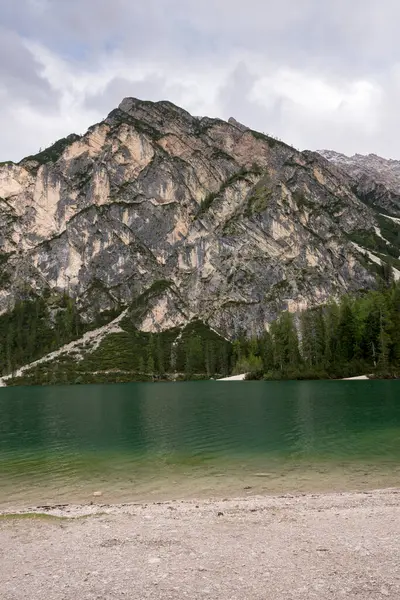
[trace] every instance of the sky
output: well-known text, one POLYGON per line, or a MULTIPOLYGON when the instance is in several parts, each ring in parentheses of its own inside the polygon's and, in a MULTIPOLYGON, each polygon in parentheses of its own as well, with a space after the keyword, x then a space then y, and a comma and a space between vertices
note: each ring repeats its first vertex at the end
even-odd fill
POLYGON ((232 117, 254 129, 276 136, 302 150, 328 148, 351 155, 373 153, 389 158, 400 159, 400 37, 399 32, 400 6, 397 0, 55 0, 0 0, 0 161, 21 159, 73 132, 82 135, 90 125, 100 121, 127 96, 156 101, 168 99, 197 116, 232 117))

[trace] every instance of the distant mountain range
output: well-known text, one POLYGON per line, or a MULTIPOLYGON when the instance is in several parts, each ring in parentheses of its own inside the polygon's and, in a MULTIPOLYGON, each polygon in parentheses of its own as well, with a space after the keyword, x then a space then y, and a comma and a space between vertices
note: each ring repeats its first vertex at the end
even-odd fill
POLYGON ((378 210, 383 209, 392 215, 396 215, 400 217, 400 161, 396 160, 385 159, 374 154, 364 155, 356 154, 351 157, 329 150, 320 150, 319 153, 349 176, 353 180, 352 187, 357 195, 366 203, 376 207, 378 210))

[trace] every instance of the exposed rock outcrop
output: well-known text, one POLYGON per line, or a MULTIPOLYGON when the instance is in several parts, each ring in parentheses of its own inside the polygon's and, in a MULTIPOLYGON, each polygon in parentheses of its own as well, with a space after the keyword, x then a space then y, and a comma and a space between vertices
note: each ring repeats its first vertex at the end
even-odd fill
POLYGON ((122 311, 150 288, 154 291, 137 315, 136 325, 146 331, 159 331, 198 318, 230 336, 243 330, 250 334, 261 333, 283 308, 293 311, 324 302, 330 297, 375 286, 375 267, 351 241, 354 232, 375 232, 377 213, 358 198, 352 178, 316 153, 298 151, 270 137, 252 131, 232 120, 228 123, 218 119, 197 118, 168 102, 151 103, 127 97, 104 121, 91 127, 85 135, 66 138, 39 155, 0 167, 0 311, 6 311, 13 303, 22 289, 66 291, 76 299, 82 315, 88 322, 100 311, 122 311))
POLYGON ((330 150, 320 150, 319 153, 353 179, 352 186, 357 195, 367 203, 392 215, 400 216, 400 161, 396 160, 385 159, 374 154, 364 155, 356 154, 350 157, 330 150))

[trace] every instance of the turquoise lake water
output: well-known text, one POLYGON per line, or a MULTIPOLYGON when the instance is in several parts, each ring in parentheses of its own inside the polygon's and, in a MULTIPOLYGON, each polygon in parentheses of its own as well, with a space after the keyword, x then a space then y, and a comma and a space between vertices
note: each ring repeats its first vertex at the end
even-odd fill
POLYGON ((400 381, 326 381, 320 382, 208 382, 51 387, 0 388, 0 506, 26 506, 50 503, 88 502, 121 502, 193 497, 318 491, 399 486, 400 478, 400 381), (92 495, 100 491, 101 497, 92 495))

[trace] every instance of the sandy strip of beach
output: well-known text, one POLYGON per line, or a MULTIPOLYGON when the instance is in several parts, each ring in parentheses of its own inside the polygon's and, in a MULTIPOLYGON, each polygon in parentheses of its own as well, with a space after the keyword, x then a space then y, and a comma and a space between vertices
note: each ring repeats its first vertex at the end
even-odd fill
MULTIPOLYGON (((246 377, 246 374, 238 374, 240 375, 236 375, 219 379, 216 381, 244 381, 246 377)), ((343 378, 344 381, 359 380, 369 380, 371 376, 364 375, 360 375, 362 376, 358 376, 347 378, 343 378)))
POLYGON ((14 515, 4 514, 0 517, 0 596, 2 600, 74 600, 143 599, 296 600, 370 599, 400 598, 400 488, 367 492, 314 495, 262 497, 258 496, 239 499, 167 502, 158 504, 144 504, 43 507, 34 510, 47 516, 14 515))

